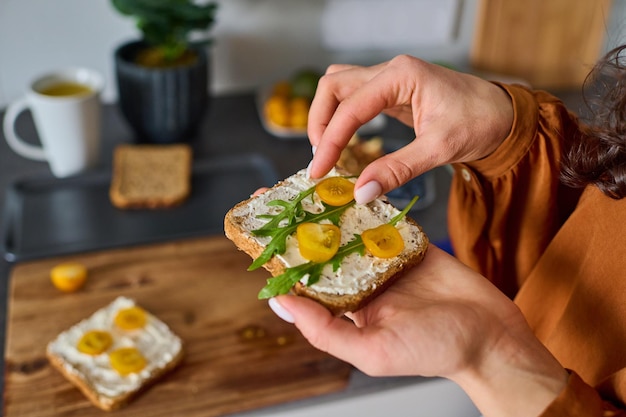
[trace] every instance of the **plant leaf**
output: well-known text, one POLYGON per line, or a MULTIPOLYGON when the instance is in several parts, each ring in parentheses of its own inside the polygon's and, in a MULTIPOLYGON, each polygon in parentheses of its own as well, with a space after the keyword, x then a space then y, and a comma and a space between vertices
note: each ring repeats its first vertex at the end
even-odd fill
POLYGON ((215 17, 218 6, 216 2, 198 3, 193 0, 111 0, 112 5, 120 14, 134 18, 137 28, 141 31, 146 42, 161 49, 168 58, 174 60, 184 53, 191 45, 196 43, 191 38, 192 32, 205 31, 205 37, 203 44, 210 40, 207 34, 215 22, 215 17))

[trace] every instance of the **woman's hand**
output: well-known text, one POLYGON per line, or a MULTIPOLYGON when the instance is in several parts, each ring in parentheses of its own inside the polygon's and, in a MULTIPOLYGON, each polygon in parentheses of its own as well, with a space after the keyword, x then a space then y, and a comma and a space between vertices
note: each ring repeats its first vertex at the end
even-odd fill
POLYGON ((312 345, 352 364, 368 374, 377 376, 404 375, 441 376, 455 381, 464 389, 485 415, 527 416, 539 414, 558 394, 565 384, 568 374, 535 337, 515 304, 498 290, 486 279, 436 247, 431 245, 423 262, 401 278, 363 309, 347 316, 352 320, 334 317, 320 305, 306 298, 293 296, 278 296, 269 303, 281 317, 293 322, 312 345))
POLYGON ((308 133, 312 144, 316 149, 309 173, 314 179, 323 176, 335 165, 342 150, 359 127, 383 112, 414 128, 416 138, 409 145, 370 164, 360 176, 356 184, 355 197, 359 203, 369 202, 378 196, 437 166, 455 162, 465 162, 480 159, 492 153, 507 135, 512 125, 513 111, 510 99, 506 92, 496 85, 468 74, 459 73, 403 54, 383 64, 370 67, 360 67, 340 65, 331 66, 320 80, 309 112, 308 133))

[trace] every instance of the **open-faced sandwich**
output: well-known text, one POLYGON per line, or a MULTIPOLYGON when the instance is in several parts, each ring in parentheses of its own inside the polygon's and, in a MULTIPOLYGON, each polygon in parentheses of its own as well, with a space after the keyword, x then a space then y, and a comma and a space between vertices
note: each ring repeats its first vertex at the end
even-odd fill
POLYGON ((429 241, 419 225, 406 215, 416 199, 402 211, 389 204, 384 197, 364 205, 355 203, 353 196, 355 178, 333 170, 324 179, 314 180, 307 178, 306 170, 301 170, 263 193, 237 204, 225 216, 225 234, 235 245, 254 259, 249 269, 264 267, 273 275, 259 294, 259 299, 292 292, 318 301, 336 315, 358 310, 379 294, 407 270, 421 262, 426 252, 429 241))
POLYGON ((182 340, 161 320, 136 304, 134 300, 126 297, 118 297, 112 302, 60 334, 48 344, 46 354, 51 364, 79 389, 96 406, 106 411, 117 409, 125 405, 137 394, 178 365, 183 357, 182 340))

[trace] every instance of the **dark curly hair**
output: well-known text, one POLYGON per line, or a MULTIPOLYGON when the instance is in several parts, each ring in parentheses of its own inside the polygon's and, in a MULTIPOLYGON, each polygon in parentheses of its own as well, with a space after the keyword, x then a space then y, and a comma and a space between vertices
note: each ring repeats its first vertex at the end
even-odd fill
POLYGON ((588 122, 582 126, 582 136, 568 144, 563 156, 561 179, 567 185, 573 187, 583 187, 589 184, 595 185, 606 195, 617 200, 626 196, 626 44, 611 50, 597 63, 584 82, 583 95, 590 113, 588 122))

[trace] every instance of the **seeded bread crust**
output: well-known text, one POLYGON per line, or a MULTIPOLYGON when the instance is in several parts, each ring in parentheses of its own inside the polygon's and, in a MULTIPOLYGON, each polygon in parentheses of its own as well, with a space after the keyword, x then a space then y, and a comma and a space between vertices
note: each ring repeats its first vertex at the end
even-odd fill
MULTIPOLYGON (((340 295, 317 291, 312 287, 307 286, 299 281, 292 289, 293 293, 313 299, 323 305, 335 315, 339 316, 346 312, 351 312, 359 310, 381 293, 408 270, 422 261, 429 245, 429 241, 422 229, 413 219, 406 217, 407 222, 412 226, 412 236, 416 238, 416 241, 420 242, 416 250, 405 256, 398 256, 395 262, 385 271, 376 277, 375 284, 353 295, 347 294, 340 295)), ((237 204, 226 214, 224 224, 225 235, 242 251, 255 260, 265 248, 242 227, 245 218, 236 216, 234 213, 246 208, 257 197, 253 197, 237 204)), ((272 257, 263 267, 274 276, 279 275, 285 271, 286 267, 279 257, 272 257)), ((244 211, 248 217, 256 215, 250 210, 244 211)), ((284 186, 284 182, 280 182, 271 189, 284 186)))
POLYGON ((121 209, 146 209, 169 208, 180 204, 186 200, 191 191, 191 181, 192 151, 189 145, 184 144, 162 145, 129 145, 125 144, 116 146, 114 153, 113 171, 109 195, 113 205, 121 209))

